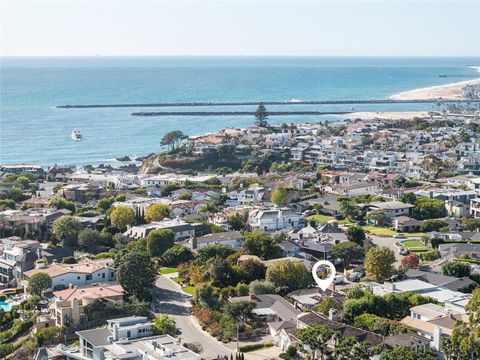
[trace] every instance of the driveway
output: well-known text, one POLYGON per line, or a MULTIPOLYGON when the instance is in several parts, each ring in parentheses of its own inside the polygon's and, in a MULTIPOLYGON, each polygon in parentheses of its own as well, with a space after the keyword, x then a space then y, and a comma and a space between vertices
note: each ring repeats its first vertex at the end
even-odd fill
POLYGON ((203 348, 202 357, 206 359, 216 359, 218 355, 229 355, 233 352, 230 349, 201 329, 200 325, 191 313, 191 296, 184 293, 174 281, 162 275, 157 278, 155 285, 153 305, 157 314, 167 314, 176 320, 176 325, 181 334, 179 335, 182 343, 191 343, 196 342, 201 344, 203 348))
POLYGON ((371 235, 369 235, 372 239, 373 243, 377 245, 378 246, 384 246, 389 248, 394 251, 396 261, 395 266, 398 268, 400 265, 401 261, 403 258, 403 256, 399 254, 398 248, 394 245, 394 244, 399 240, 392 237, 383 237, 371 235))

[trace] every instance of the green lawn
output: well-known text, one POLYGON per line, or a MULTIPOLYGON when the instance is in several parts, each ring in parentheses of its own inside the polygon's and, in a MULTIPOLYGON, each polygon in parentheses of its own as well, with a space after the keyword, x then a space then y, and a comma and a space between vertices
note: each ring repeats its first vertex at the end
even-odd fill
POLYGON ((411 251, 418 251, 422 252, 423 251, 427 251, 431 249, 430 247, 424 245, 422 241, 416 240, 404 240, 406 241, 401 241, 400 244, 405 247, 411 251))
POLYGON ((424 246, 423 242, 416 240, 406 240, 401 242, 402 245, 408 248, 417 247, 422 247, 424 246))
POLYGON ((159 272, 164 275, 167 274, 169 274, 177 272, 177 268, 169 267, 162 267, 159 272))
POLYGON ((192 295, 194 294, 194 291, 195 287, 191 286, 184 286, 182 287, 182 291, 184 291, 184 292, 189 294, 192 295))
POLYGON ((181 284, 183 280, 183 279, 179 277, 175 277, 171 279, 177 283, 177 284, 181 284))
POLYGON ((317 222, 318 223, 325 223, 329 221, 334 220, 334 218, 333 217, 328 215, 319 214, 317 215, 312 215, 307 218, 309 220, 313 220, 317 222))
MULTIPOLYGON (((370 225, 362 226, 362 228, 367 232, 373 235, 387 237, 391 237, 396 236, 397 232, 389 227, 383 227, 370 225)), ((407 238, 412 237, 421 237, 425 234, 424 233, 418 232, 416 233, 404 233, 407 238)))
POLYGON ((373 235, 378 236, 391 237, 397 234, 396 233, 395 231, 387 227, 381 227, 375 226, 367 225, 361 227, 367 232, 373 235))

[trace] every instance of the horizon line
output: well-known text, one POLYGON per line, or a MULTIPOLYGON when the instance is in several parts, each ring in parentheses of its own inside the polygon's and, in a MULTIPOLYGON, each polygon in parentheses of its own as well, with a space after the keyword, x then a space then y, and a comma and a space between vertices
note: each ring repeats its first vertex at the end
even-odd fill
POLYGON ((307 55, 301 54, 297 55, 277 54, 268 55, 264 54, 253 54, 249 55, 235 54, 168 54, 161 55, 151 54, 145 54, 131 55, 121 54, 103 55, 99 54, 95 55, 89 54, 74 54, 76 55, 62 54, 36 55, 0 55, 0 58, 81 58, 85 58, 130 57, 151 57, 180 58, 178 57, 205 58, 232 58, 236 57, 253 58, 272 58, 276 57, 303 58, 338 57, 351 58, 433 58, 480 58, 480 54, 476 55, 338 55, 334 54, 314 55, 307 55))

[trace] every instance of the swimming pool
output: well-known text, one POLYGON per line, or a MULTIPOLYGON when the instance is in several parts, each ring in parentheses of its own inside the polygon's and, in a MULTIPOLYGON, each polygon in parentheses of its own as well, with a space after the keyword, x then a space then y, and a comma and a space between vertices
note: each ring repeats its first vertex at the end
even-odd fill
POLYGON ((4 310, 5 311, 10 311, 11 309, 11 304, 6 302, 0 302, 0 308, 4 310))

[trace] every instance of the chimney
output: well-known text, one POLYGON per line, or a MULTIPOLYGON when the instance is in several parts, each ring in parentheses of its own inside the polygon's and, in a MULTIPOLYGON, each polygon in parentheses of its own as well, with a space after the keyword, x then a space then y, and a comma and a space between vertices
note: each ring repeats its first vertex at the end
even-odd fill
POLYGON ((337 321, 337 310, 333 308, 330 308, 329 311, 329 315, 328 315, 330 320, 333 321, 337 321))
POLYGON ((442 332, 440 327, 439 326, 435 326, 433 332, 433 342, 432 346, 436 351, 440 351, 441 347, 441 338, 442 332))
POLYGON ((118 341, 119 338, 117 337, 119 336, 118 331, 118 325, 115 323, 113 323, 112 330, 113 339, 114 341, 118 341))

